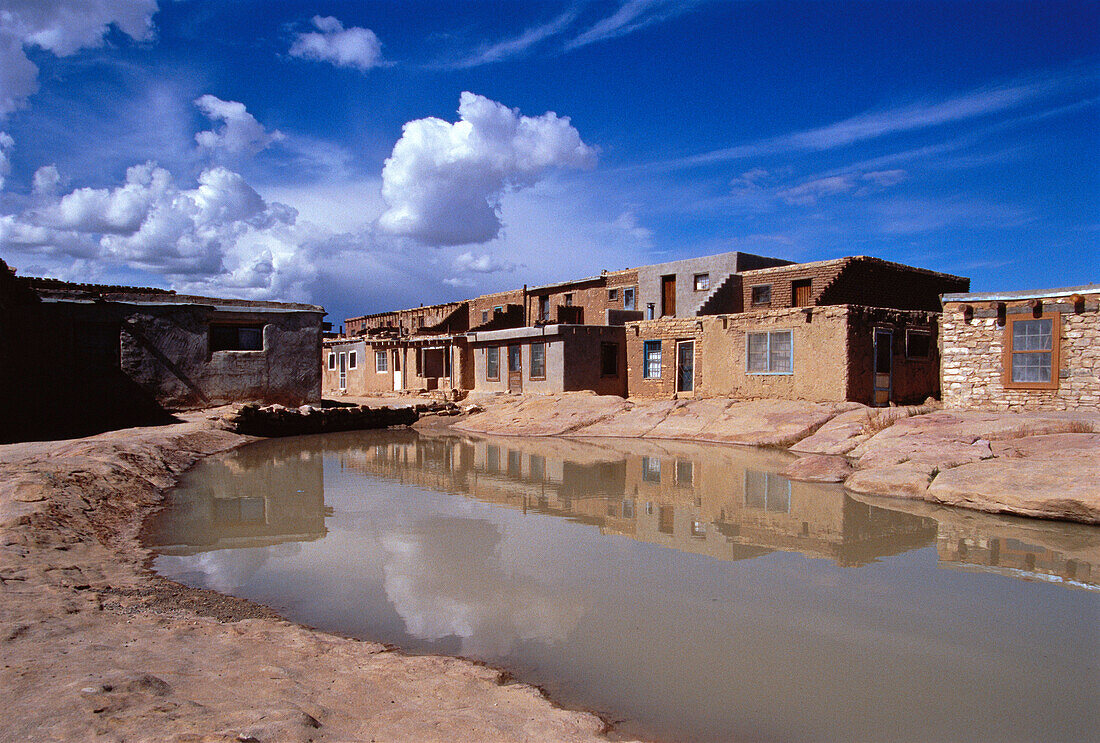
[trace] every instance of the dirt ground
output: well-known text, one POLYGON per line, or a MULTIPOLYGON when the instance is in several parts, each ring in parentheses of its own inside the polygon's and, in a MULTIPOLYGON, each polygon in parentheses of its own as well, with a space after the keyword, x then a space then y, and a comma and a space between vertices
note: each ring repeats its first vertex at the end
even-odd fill
POLYGON ((263 607, 211 592, 187 588, 155 576, 147 570, 149 554, 139 543, 141 528, 181 472, 202 457, 246 443, 248 438, 212 428, 204 413, 177 425, 119 431, 81 439, 0 446, 0 701, 3 709, 0 741, 586 741, 605 740, 606 724, 594 715, 556 708, 537 688, 512 682, 504 672, 463 660, 436 656, 407 656, 379 644, 342 638, 285 622, 263 607))

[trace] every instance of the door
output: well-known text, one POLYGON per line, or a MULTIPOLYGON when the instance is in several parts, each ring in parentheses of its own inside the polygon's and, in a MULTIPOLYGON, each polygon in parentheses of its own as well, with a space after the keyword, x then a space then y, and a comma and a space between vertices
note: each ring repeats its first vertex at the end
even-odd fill
POLYGON ((872 406, 888 406, 892 393, 892 362, 893 334, 891 330, 881 329, 874 329, 874 374, 872 406))
POLYGON ((694 381, 694 341, 688 341, 677 343, 677 377, 676 388, 677 392, 692 392, 694 381))
POLYGON ((511 393, 518 393, 522 392, 522 367, 521 354, 522 346, 518 345, 512 345, 508 347, 508 391, 511 393))
POLYGON ((397 348, 391 351, 392 356, 393 384, 394 391, 400 391, 403 389, 401 369, 401 353, 397 348))
POLYGON ((347 361, 345 353, 339 353, 338 358, 338 375, 339 373, 338 387, 341 391, 345 391, 347 387, 347 361))
POLYGON ((662 276, 662 295, 661 316, 676 316, 676 275, 662 276))
POLYGON ((810 280, 800 280, 792 282, 792 290, 793 306, 798 307, 810 306, 811 302, 811 287, 812 285, 810 280))

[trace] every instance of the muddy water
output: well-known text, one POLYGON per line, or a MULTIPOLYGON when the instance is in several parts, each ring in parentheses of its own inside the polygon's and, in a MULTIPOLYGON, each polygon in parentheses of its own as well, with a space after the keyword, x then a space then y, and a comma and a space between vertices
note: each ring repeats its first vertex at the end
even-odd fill
POLYGON ((198 465, 186 478, 152 537, 162 575, 269 604, 291 619, 327 630, 396 644, 411 651, 464 655, 510 669, 522 680, 542 685, 562 704, 598 710, 627 734, 667 740, 821 741, 826 740, 1087 740, 1096 733, 1100 714, 1100 528, 983 515, 894 499, 858 499, 835 487, 790 482, 778 474, 789 460, 783 453, 669 442, 469 438, 401 430, 265 441, 198 465))

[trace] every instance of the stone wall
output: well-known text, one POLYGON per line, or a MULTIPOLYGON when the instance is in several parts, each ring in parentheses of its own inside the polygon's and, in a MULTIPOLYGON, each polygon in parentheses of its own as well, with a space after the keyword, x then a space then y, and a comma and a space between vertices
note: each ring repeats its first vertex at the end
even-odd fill
POLYGON ((1060 346, 1057 387, 1053 389, 1011 389, 1005 387, 1004 353, 1006 337, 1005 320, 1021 316, 1034 317, 1036 310, 1030 300, 1004 301, 945 301, 941 335, 941 372, 944 403, 947 407, 1007 411, 1051 410, 1097 410, 1100 406, 1100 292, 1082 294, 1079 303, 1066 296, 1039 300, 1039 311, 1043 317, 1057 312, 1061 317, 1060 346))
POLYGON ((673 397, 676 393, 676 363, 677 341, 695 341, 694 376, 694 389, 701 394, 704 364, 706 360, 706 352, 698 341, 703 319, 687 317, 640 321, 626 324, 626 337, 627 391, 630 396, 645 397, 673 397), (644 378, 644 345, 645 341, 661 341, 661 377, 644 378))

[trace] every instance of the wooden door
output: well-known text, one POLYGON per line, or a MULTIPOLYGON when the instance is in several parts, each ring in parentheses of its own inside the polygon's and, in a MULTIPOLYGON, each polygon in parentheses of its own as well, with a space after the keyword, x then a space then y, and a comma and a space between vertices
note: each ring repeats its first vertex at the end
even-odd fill
POLYGON ((401 391, 403 388, 401 366, 401 351, 395 348, 392 353, 393 387, 394 391, 401 391))
POLYGON ((798 307, 811 306, 811 280, 792 281, 792 292, 793 306, 798 307))
POLYGON ((662 299, 661 316, 676 316, 676 275, 662 276, 662 299))
POLYGON ((511 393, 518 393, 522 392, 522 358, 521 354, 522 346, 518 345, 512 345, 508 347, 508 391, 511 393))
POLYGON ((891 330, 885 329, 875 329, 874 334, 873 353, 874 359, 873 396, 872 405, 881 407, 889 404, 892 393, 892 356, 893 334, 891 330))

